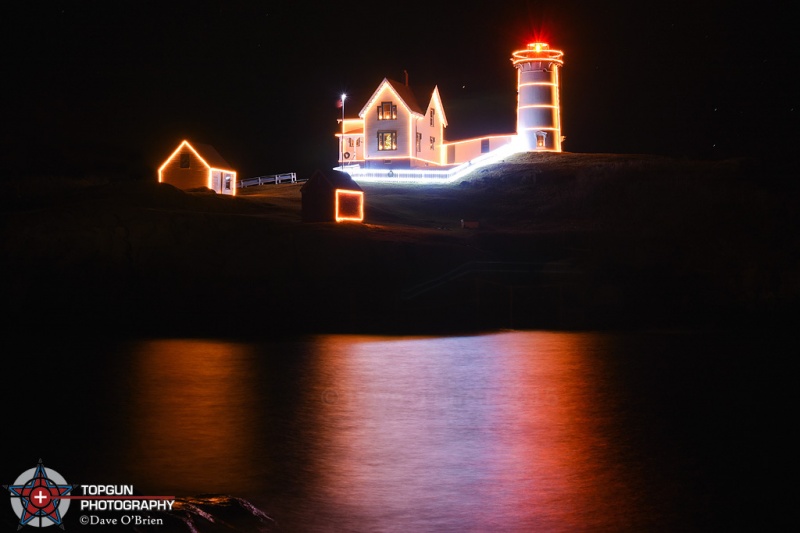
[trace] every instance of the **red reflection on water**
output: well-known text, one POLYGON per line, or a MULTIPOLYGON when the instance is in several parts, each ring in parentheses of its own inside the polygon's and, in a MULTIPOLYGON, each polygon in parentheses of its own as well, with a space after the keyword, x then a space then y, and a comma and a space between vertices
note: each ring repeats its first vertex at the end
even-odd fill
POLYGON ((248 345, 204 340, 156 340, 138 343, 132 353, 130 421, 129 468, 136 483, 181 494, 207 492, 240 491, 247 487, 256 433, 252 429, 256 424, 258 410, 255 377, 252 371, 252 353, 248 345))
POLYGON ((598 358, 602 337, 595 334, 539 333, 496 336, 494 346, 506 355, 490 375, 504 384, 506 399, 498 403, 503 408, 496 414, 497 438, 494 449, 489 455, 493 473, 504 490, 491 493, 496 506, 513 518, 513 525, 533 526, 538 530, 590 530, 623 527, 627 524, 626 510, 633 505, 625 474, 621 469, 614 448, 616 444, 609 432, 616 409, 614 398, 603 391, 608 385, 598 358))

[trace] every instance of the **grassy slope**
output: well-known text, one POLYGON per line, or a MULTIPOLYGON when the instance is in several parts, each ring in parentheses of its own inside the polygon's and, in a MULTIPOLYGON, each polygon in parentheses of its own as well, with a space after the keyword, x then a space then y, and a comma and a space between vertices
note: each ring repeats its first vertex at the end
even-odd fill
MULTIPOLYGON (((654 157, 610 154, 520 154, 501 164, 480 170, 470 181, 459 186, 460 213, 480 221, 489 242, 505 241, 501 255, 522 260, 534 259, 541 251, 574 265, 582 273, 576 285, 569 288, 577 315, 567 322, 591 324, 723 324, 735 320, 782 320, 796 303, 800 288, 798 265, 800 246, 797 231, 798 198, 794 187, 781 182, 774 170, 760 168, 747 160, 703 162, 654 157)), ((428 210, 431 225, 454 225, 457 212, 428 210)), ((450 193, 435 191, 434 196, 450 193)), ((421 212, 416 219, 427 219, 421 212)), ((418 205, 427 205, 421 197, 418 205)))
POLYGON ((609 327, 731 324, 756 319, 779 320, 797 306, 800 283, 798 274, 797 197, 792 187, 775 182, 771 174, 747 161, 701 162, 616 154, 522 154, 480 170, 458 185, 423 187, 367 186, 367 225, 301 224, 299 185, 269 186, 243 190, 237 199, 182 191, 148 182, 64 185, 62 181, 18 186, 5 208, 0 260, 8 273, 1 286, 4 304, 17 318, 16 325, 92 323, 113 331, 213 334, 235 331, 232 322, 251 332, 335 330, 402 330, 504 327, 609 327), (401 298, 407 289, 472 261, 501 261, 555 265, 569 275, 468 273, 411 300, 401 298), (459 219, 479 220, 479 230, 461 230, 459 219))

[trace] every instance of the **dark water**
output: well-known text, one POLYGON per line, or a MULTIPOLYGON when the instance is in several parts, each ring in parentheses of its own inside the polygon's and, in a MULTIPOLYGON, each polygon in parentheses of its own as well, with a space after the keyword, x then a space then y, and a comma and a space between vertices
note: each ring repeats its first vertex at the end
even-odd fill
POLYGON ((795 419, 789 415, 793 346, 771 334, 593 333, 507 332, 490 335, 447 337, 318 336, 291 341, 258 343, 211 340, 76 341, 6 346, 2 365, 6 410, 1 482, 8 483, 40 458, 74 483, 133 484, 138 492, 161 495, 229 494, 248 499, 289 531, 705 531, 771 527, 792 523, 798 497, 777 481, 790 480, 788 444, 795 419))

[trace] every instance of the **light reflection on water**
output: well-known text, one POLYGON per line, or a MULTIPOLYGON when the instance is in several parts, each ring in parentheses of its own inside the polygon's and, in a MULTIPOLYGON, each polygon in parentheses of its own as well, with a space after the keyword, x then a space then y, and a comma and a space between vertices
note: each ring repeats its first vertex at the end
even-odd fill
POLYGON ((602 391, 602 376, 596 368, 600 335, 549 333, 507 333, 495 335, 445 338, 391 338, 324 335, 305 345, 306 355, 300 363, 292 399, 271 395, 265 375, 275 370, 260 359, 288 357, 292 354, 260 353, 256 346, 212 341, 155 341, 140 343, 131 351, 130 474, 143 484, 176 493, 213 491, 247 495, 270 494, 266 506, 277 506, 279 523, 303 530, 338 528, 361 530, 521 530, 621 525, 638 479, 620 471, 608 430, 616 399, 602 391), (298 448, 287 451, 273 432, 271 426, 298 448), (277 421, 263 416, 265 412, 279 413, 277 421))
POLYGON ((254 453, 259 447, 257 424, 259 409, 258 384, 251 370, 255 355, 252 347, 239 343, 199 340, 156 340, 135 345, 131 353, 129 421, 130 441, 128 463, 133 467, 141 484, 158 486, 173 493, 183 493, 186 487, 203 487, 204 491, 222 492, 247 490, 249 486, 248 467, 258 455, 254 453), (138 470, 137 465, 147 465, 146 470, 138 470))
POLYGON ((185 496, 219 492, 247 498, 277 520, 283 531, 706 531, 746 523, 762 525, 789 507, 770 487, 772 473, 783 469, 786 456, 773 444, 795 420, 780 413, 789 396, 792 352, 780 338, 759 335, 743 343, 737 336, 508 332, 464 337, 387 337, 334 335, 261 343, 179 339, 30 346, 6 359, 3 386, 8 398, 19 399, 7 413, 8 427, 31 428, 31 413, 52 413, 52 395, 31 393, 32 382, 68 396, 67 416, 52 434, 26 430, 7 440, 7 460, 0 465, 4 479, 13 479, 39 457, 70 479, 82 483, 133 484, 141 493, 185 496))
POLYGON ((615 478, 614 466, 596 451, 605 449, 603 420, 593 415, 592 405, 609 402, 591 388, 591 346, 583 336, 552 334, 505 334, 489 336, 437 339, 355 341, 346 337, 323 338, 318 345, 323 388, 337 400, 322 403, 326 446, 316 454, 318 469, 325 473, 319 487, 324 499, 350 517, 362 517, 368 529, 384 529, 389 525, 415 530, 432 529, 502 530, 586 526, 597 516, 606 519, 607 508, 626 505, 625 480, 615 478))

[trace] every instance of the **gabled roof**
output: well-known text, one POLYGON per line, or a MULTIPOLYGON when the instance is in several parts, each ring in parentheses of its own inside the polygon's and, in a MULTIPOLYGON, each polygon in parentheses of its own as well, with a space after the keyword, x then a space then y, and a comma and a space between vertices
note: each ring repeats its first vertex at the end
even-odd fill
POLYGON ((186 140, 183 140, 176 150, 167 158, 167 162, 180 152, 185 145, 210 168, 221 170, 228 170, 234 172, 233 168, 217 151, 213 146, 205 144, 195 143, 190 143, 186 140))
POLYGON ((213 146, 205 144, 194 144, 193 146, 195 149, 208 164, 212 168, 223 170, 232 170, 232 166, 221 156, 213 146))
POLYGON ((394 92, 405 107, 413 114, 423 116, 425 112, 419 105, 415 96, 409 87, 397 81, 391 80, 385 77, 381 83, 362 109, 358 115, 363 118, 368 109, 372 107, 377 98, 386 85, 394 92))
POLYGON ((440 119, 444 127, 448 125, 440 95, 438 90, 438 86, 435 86, 431 99, 429 106, 438 109, 440 119))

